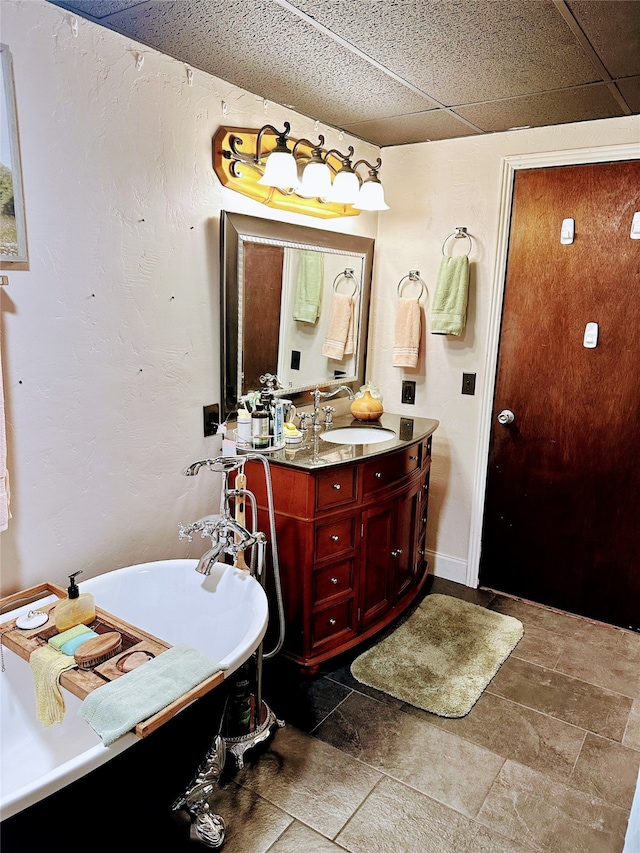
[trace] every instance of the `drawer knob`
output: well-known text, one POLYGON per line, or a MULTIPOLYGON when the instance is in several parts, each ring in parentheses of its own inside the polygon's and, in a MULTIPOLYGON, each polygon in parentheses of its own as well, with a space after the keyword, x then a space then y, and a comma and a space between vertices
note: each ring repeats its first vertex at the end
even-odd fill
POLYGON ((414 461, 418 461, 418 459, 419 457, 415 455, 410 455, 409 458, 414 461))
POLYGON ((341 484, 339 483, 335 483, 334 482, 333 487, 336 490, 340 490, 341 488, 341 484))
POLYGON ((396 557, 402 554, 402 549, 396 549, 391 552, 392 556, 396 557))
POLYGON ((336 625, 336 621, 335 618, 331 618, 327 621, 330 626, 334 626, 336 625))
POLYGON ((330 580, 331 584, 336 585, 338 584, 338 578, 334 577, 333 576, 330 580))
POLYGON ((339 541, 339 535, 335 534, 333 534, 332 536, 331 534, 331 539, 335 542, 339 541))
POLYGON ((380 479, 383 477, 382 472, 375 472, 375 478, 380 479))

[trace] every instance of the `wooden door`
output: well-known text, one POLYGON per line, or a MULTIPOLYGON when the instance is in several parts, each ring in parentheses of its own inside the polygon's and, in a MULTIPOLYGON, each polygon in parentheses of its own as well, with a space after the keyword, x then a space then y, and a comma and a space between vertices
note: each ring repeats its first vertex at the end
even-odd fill
POLYGON ((621 162, 520 171, 516 174, 490 449, 480 572, 481 585, 621 626, 640 628, 640 241, 630 239, 632 216, 640 207, 640 161, 621 162), (575 241, 568 246, 560 243, 561 222, 566 218, 575 219, 575 241), (588 349, 582 344, 587 322, 599 323, 597 347, 588 349), (512 410, 516 420, 504 426, 496 421, 501 410, 512 410))

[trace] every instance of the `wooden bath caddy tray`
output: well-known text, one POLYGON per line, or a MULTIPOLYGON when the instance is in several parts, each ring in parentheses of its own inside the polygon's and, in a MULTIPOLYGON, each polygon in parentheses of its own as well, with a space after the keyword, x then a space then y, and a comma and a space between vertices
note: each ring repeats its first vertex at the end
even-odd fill
MULTIPOLYGON (((117 630, 122 636, 122 649, 110 659, 88 670, 83 670, 76 667, 62 672, 59 683, 78 698, 83 699, 91 692, 127 673, 118 669, 118 660, 134 651, 144 651, 154 658, 170 648, 170 644, 96 606, 96 620, 87 626, 99 634, 117 630)), ((48 621, 40 627, 30 630, 15 628, 15 620, 3 625, 0 640, 5 647, 28 662, 32 652, 58 633, 53 618, 52 611, 57 601, 37 608, 50 615, 48 621)), ((186 706, 221 684, 225 678, 223 672, 219 671, 187 692, 150 718, 137 724, 133 731, 141 738, 149 735, 171 719, 186 706)), ((46 582, 0 600, 0 605, 3 609, 12 604, 21 604, 29 600, 34 601, 46 595, 54 594, 61 598, 66 598, 66 591, 61 587, 50 582, 46 582)))

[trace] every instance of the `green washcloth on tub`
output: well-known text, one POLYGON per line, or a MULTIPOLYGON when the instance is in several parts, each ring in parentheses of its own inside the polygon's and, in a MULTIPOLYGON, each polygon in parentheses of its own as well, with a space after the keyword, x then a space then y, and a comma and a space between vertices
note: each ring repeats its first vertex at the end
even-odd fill
POLYGON ((191 647, 183 644, 174 646, 156 657, 122 676, 96 689, 85 698, 78 712, 100 737, 105 745, 110 744, 141 722, 159 711, 209 677, 224 668, 191 647))
POLYGON ((432 308, 430 329, 432 334, 461 335, 465 328, 469 285, 469 264, 467 255, 461 255, 453 257, 443 256, 438 274, 432 308))

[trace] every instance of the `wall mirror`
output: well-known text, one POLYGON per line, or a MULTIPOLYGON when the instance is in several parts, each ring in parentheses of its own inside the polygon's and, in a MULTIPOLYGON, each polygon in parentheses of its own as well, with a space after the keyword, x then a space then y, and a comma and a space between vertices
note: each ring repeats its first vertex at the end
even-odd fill
POLYGON ((17 117, 11 53, 7 45, 0 43, 0 269, 27 270, 28 266, 27 239, 23 197, 17 117))
POLYGON ((259 377, 266 373, 276 374, 284 386, 283 395, 305 405, 311 401, 306 392, 320 383, 324 388, 346 383, 356 387, 364 383, 370 292, 374 245, 373 239, 310 228, 223 211, 221 216, 222 340, 222 419, 234 411, 241 396, 260 387, 259 377), (336 293, 351 298, 353 338, 353 352, 345 352, 341 359, 322 355, 336 293))

